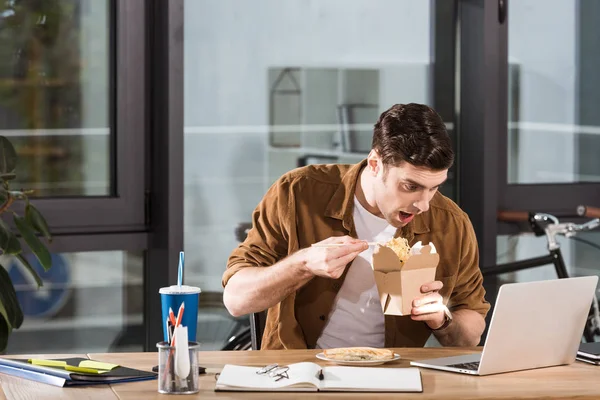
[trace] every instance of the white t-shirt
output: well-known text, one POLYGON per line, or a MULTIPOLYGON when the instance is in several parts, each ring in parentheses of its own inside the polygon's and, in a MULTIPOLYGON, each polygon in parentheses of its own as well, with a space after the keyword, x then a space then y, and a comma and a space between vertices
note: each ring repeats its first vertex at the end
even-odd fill
MULTIPOLYGON (((374 249, 371 245, 367 250, 359 254, 350 267, 343 284, 337 295, 327 322, 321 335, 317 340, 316 348, 330 348, 364 346, 380 348, 384 346, 385 337, 384 324, 384 317, 372 268, 372 254, 374 249)), ((367 211, 355 197, 353 214, 354 222, 358 238, 365 241, 385 242, 393 238, 396 228, 388 224, 386 220, 376 216, 367 211)))

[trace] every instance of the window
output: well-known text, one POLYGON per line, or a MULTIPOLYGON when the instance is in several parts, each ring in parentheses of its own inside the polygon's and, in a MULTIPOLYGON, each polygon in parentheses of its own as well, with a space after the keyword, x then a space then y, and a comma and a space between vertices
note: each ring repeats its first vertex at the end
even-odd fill
POLYGON ((6 267, 13 281, 25 318, 21 327, 10 335, 7 350, 8 354, 29 353, 85 353, 119 351, 142 351, 144 339, 143 326, 143 256, 141 252, 100 251, 92 252, 56 253, 52 255, 53 267, 45 273, 34 257, 27 258, 43 279, 45 285, 38 290, 35 282, 30 282, 30 276, 17 260, 3 257, 1 264, 6 267))
POLYGON ((594 72, 600 64, 600 60, 594 47, 599 30, 590 16, 597 15, 598 7, 592 2, 554 1, 544 2, 530 1, 512 1, 509 10, 508 43, 509 83, 508 156, 508 183, 513 184, 600 182, 600 166, 598 154, 600 147, 600 122, 595 106, 598 100, 597 89, 600 85, 600 81, 594 72))
POLYGON ((143 12, 136 11, 134 2, 128 5, 112 0, 50 0, 39 2, 14 0, 3 2, 0 8, 0 109, 0 134, 8 137, 15 147, 19 158, 14 186, 33 190, 32 197, 38 197, 36 204, 45 215, 54 232, 70 232, 83 229, 108 230, 131 230, 133 226, 143 227, 144 221, 144 72, 144 35, 143 12))
POLYGON ((146 167, 148 126, 146 104, 150 83, 146 81, 147 6, 143 0, 47 0, 41 1, 7 0, 0 5, 0 132, 14 144, 19 158, 12 187, 35 190, 30 199, 47 219, 54 237, 50 247, 54 266, 45 276, 45 286, 38 291, 33 289, 28 274, 24 273, 16 261, 3 257, 2 262, 13 278, 26 316, 23 326, 11 335, 8 351, 12 353, 37 352, 131 350, 144 348, 146 333, 152 329, 146 322, 147 281, 144 251, 148 249, 146 192, 148 172, 146 167))

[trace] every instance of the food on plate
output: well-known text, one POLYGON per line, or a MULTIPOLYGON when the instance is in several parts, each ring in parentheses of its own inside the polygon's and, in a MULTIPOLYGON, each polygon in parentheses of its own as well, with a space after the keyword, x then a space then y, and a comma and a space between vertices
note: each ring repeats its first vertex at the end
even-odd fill
POLYGON ((394 251, 403 264, 410 256, 410 246, 407 240, 401 237, 397 237, 390 240, 384 244, 387 248, 388 247, 394 251))
POLYGON ((393 350, 367 347, 348 347, 346 348, 341 348, 327 349, 323 351, 324 356, 332 360, 347 361, 380 361, 393 359, 394 355, 393 350))

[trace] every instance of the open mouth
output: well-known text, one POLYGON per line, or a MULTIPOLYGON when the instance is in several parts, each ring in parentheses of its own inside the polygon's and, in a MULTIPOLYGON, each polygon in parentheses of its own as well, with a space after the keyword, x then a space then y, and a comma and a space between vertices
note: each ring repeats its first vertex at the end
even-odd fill
POLYGON ((400 222, 406 223, 410 222, 414 217, 414 214, 400 211, 399 214, 399 219, 402 221, 400 222))

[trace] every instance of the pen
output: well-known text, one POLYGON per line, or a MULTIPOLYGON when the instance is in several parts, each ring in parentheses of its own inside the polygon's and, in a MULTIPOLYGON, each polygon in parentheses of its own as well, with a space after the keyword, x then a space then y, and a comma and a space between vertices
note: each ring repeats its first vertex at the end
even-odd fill
POLYGON ((170 336, 169 319, 167 318, 165 322, 165 325, 167 337, 167 342, 170 343, 170 336))

